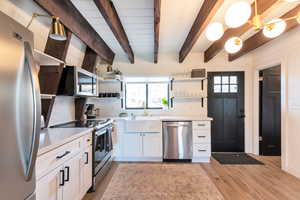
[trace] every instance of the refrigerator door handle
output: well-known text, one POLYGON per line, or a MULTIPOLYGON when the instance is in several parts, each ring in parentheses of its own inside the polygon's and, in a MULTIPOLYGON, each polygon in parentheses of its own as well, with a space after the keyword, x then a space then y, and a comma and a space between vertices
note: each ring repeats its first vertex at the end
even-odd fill
POLYGON ((25 41, 24 43, 25 57, 25 58, 28 63, 29 68, 31 84, 32 84, 33 102, 34 113, 33 116, 34 117, 33 122, 33 135, 31 141, 31 145, 28 163, 26 167, 24 169, 25 174, 25 179, 26 181, 30 181, 32 177, 34 171, 38 150, 39 146, 40 132, 40 125, 41 107, 40 96, 40 92, 37 67, 33 56, 32 49, 30 45, 30 43, 25 41))

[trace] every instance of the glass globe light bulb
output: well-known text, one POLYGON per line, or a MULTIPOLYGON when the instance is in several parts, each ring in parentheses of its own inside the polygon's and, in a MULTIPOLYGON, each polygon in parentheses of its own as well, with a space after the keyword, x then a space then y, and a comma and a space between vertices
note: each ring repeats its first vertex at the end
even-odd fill
POLYGON ((213 22, 215 23, 212 23, 207 27, 206 32, 206 36, 209 41, 214 41, 218 40, 222 37, 224 33, 224 29, 222 24, 218 22, 213 22))
POLYGON ((225 21, 226 25, 232 28, 236 28, 241 26, 247 22, 251 16, 251 5, 247 2, 243 1, 239 1, 230 6, 225 15, 225 21))
POLYGON ((280 19, 273 19, 264 26, 263 31, 264 36, 268 37, 269 38, 274 38, 282 34, 284 31, 286 27, 286 22, 284 20, 280 19))
POLYGON ((238 37, 233 37, 229 39, 228 39, 225 44, 225 48, 226 52, 227 52, 231 54, 233 54, 239 51, 239 49, 240 51, 243 45, 243 41, 238 37))

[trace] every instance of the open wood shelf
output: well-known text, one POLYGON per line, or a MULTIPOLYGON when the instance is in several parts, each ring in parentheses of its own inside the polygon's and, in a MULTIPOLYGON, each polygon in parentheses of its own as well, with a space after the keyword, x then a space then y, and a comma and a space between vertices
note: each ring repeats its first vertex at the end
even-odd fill
POLYGON ((119 97, 99 97, 96 99, 101 100, 120 100, 123 98, 119 97))
POLYGON ((63 61, 56 58, 45 53, 35 49, 34 52, 34 57, 36 61, 37 62, 38 62, 40 66, 52 66, 64 64, 64 62, 63 61))
POLYGON ((100 82, 109 83, 118 83, 122 82, 122 80, 116 79, 104 79, 103 77, 99 77, 98 75, 98 79, 100 82))
POLYGON ((202 81, 208 79, 205 77, 203 78, 172 78, 172 81, 175 82, 189 82, 198 81, 202 81))
POLYGON ((175 96, 170 98, 179 99, 193 100, 201 100, 203 98, 208 98, 204 96, 199 96, 195 97, 197 96, 193 97, 177 97, 175 96))
POLYGON ((40 95, 42 99, 51 99, 57 95, 49 94, 42 94, 40 95))
POLYGON ((205 77, 201 78, 172 78, 170 81, 170 90, 172 91, 174 87, 174 83, 177 82, 195 82, 200 81, 201 83, 201 89, 203 92, 204 88, 204 81, 208 79, 205 77))

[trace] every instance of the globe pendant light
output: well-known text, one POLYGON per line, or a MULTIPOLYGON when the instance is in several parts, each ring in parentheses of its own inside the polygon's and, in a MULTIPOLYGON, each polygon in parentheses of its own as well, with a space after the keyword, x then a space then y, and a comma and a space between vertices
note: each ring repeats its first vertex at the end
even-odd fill
POLYGON ((209 41, 214 41, 218 40, 222 37, 224 33, 224 29, 222 24, 218 22, 213 22, 215 23, 212 23, 207 27, 206 32, 206 36, 209 41))
POLYGON ((269 22, 264 26, 263 31, 264 36, 268 37, 269 38, 274 38, 282 34, 284 31, 286 27, 286 22, 284 20, 280 19, 274 19, 269 22))
POLYGON ((244 1, 239 1, 230 6, 225 15, 225 21, 226 25, 232 28, 236 28, 241 26, 247 22, 251 16, 251 5, 248 3, 244 1))
POLYGON ((233 37, 229 39, 228 39, 225 44, 225 49, 228 53, 233 54, 237 52, 241 49, 243 45, 243 41, 238 37, 233 37))

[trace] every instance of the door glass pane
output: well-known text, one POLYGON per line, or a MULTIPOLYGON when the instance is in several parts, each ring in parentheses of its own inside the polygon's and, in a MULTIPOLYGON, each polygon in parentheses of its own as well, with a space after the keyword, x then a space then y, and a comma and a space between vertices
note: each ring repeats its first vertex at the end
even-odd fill
POLYGON ((228 93, 229 91, 229 85, 222 85, 222 93, 228 93))
POLYGON ((230 76, 230 84, 237 84, 237 76, 230 76))
POLYGON ((238 86, 236 85, 230 85, 230 92, 233 93, 237 93, 238 91, 238 86))
POLYGON ((227 76, 222 76, 222 84, 229 84, 229 77, 227 76))
POLYGON ((214 93, 221 93, 221 85, 214 85, 214 93))
POLYGON ((214 76, 214 84, 221 84, 221 76, 214 76))
POLYGON ((151 83, 153 84, 148 84, 148 107, 151 108, 163 108, 162 101, 163 98, 168 99, 168 84, 166 83, 151 83))
POLYGON ((126 84, 126 108, 143 108, 146 103, 146 84, 141 84, 133 83, 131 84, 126 84))

